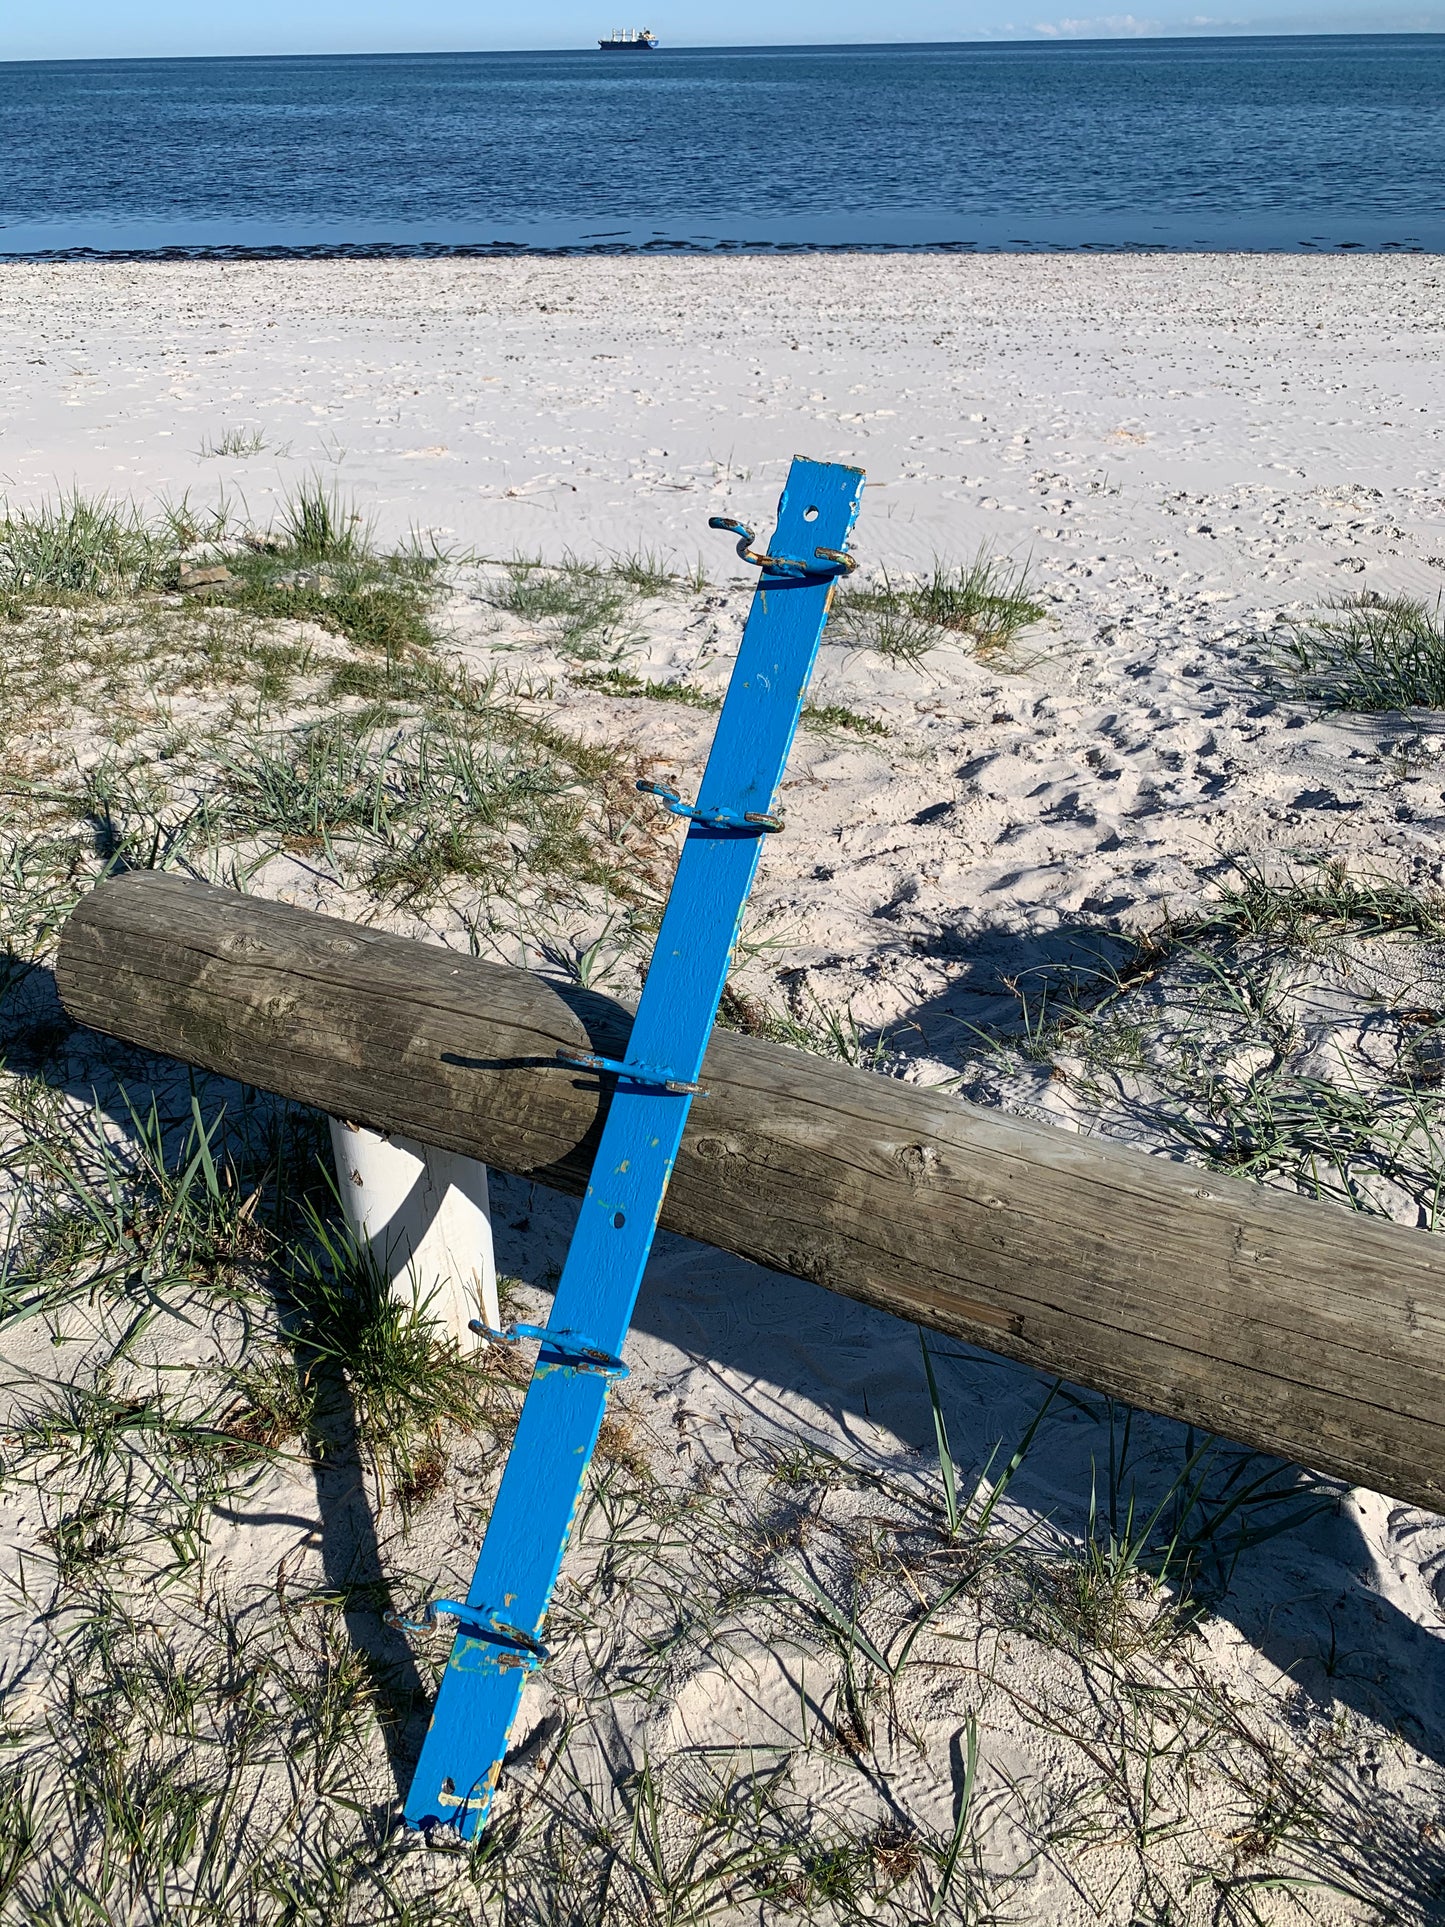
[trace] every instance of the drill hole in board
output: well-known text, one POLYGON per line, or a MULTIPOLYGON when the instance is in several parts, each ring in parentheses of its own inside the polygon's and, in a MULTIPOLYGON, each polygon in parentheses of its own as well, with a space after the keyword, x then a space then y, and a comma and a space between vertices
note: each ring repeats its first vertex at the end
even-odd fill
POLYGON ((804 511, 803 519, 809 523, 815 522, 818 518, 819 514, 819 509, 815 506, 809 506, 804 511))
POLYGON ((618 1210, 613 1217, 613 1226, 617 1229, 622 1229, 626 1222, 624 1213, 618 1210))

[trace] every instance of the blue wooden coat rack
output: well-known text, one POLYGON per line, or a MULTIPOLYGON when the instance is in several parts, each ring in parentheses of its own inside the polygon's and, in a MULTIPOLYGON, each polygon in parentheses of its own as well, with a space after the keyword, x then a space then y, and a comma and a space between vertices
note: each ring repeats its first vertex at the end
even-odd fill
POLYGON ((422 1631, 446 1616, 456 1622, 453 1643, 404 1813, 411 1828, 447 1827, 474 1838, 490 1807, 527 1674, 547 1657, 540 1636, 612 1381, 627 1375, 621 1352, 725 982, 764 835, 783 828, 772 812, 824 626, 832 582, 855 565, 844 549, 857 515, 864 474, 854 468, 795 459, 790 467, 770 553, 755 553, 751 529, 719 517, 709 523, 738 535, 738 552, 761 571, 696 804, 643 783, 689 825, 624 1060, 559 1052, 560 1064, 615 1080, 615 1088, 548 1325, 483 1332, 493 1342, 536 1341, 541 1347, 466 1600, 436 1600, 408 1630, 422 1631))

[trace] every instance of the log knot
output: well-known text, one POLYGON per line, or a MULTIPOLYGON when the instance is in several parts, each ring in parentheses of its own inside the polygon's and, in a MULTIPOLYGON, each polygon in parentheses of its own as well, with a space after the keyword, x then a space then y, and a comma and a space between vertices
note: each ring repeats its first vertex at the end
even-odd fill
POLYGON ((933 1176, 941 1164, 938 1154, 932 1147, 919 1143, 912 1143, 902 1147, 894 1153, 894 1159, 911 1185, 917 1186, 933 1176))

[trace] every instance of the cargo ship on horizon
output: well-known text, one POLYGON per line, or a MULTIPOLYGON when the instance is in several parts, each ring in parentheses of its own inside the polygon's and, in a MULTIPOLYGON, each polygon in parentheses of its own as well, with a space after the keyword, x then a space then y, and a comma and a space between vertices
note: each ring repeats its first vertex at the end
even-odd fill
POLYGON ((657 47, 658 41, 652 30, 645 27, 641 29, 613 29, 609 37, 599 39, 599 48, 604 51, 652 51, 657 47))

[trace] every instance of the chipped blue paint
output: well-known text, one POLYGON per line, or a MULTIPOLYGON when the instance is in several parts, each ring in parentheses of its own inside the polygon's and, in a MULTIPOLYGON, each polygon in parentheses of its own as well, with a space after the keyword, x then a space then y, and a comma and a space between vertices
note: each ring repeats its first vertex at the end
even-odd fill
POLYGON ((748 557, 763 567, 727 694, 632 1029, 626 1061, 586 1060, 584 1073, 615 1080, 593 1174, 605 1173, 605 1198, 595 1181, 584 1197, 550 1320, 565 1345, 542 1345, 468 1595, 451 1653, 405 1809, 412 1828, 446 1825, 471 1839, 485 1820, 543 1624, 605 1407, 608 1374, 576 1368, 580 1347, 611 1360, 620 1356, 757 866, 762 837, 778 824, 772 813, 822 632, 832 578, 851 565, 843 549, 856 518, 864 476, 858 469, 795 459, 781 498, 771 554, 748 557))

